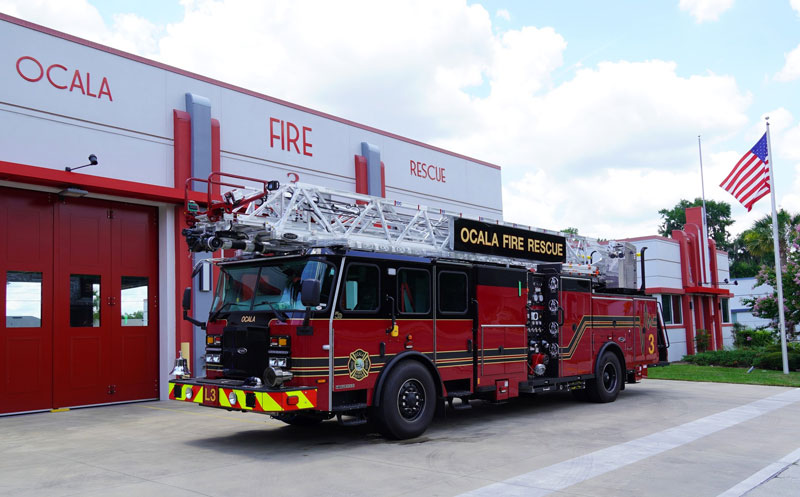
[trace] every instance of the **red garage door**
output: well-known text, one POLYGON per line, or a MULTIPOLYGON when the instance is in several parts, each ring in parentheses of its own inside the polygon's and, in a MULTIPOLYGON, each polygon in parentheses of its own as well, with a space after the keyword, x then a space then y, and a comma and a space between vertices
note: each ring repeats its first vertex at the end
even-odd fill
POLYGON ((56 195, 0 188, 0 273, 6 280, 0 300, 5 303, 3 321, 0 325, 0 356, 3 360, 0 390, 0 412, 15 412, 153 398, 158 396, 157 255, 156 212, 153 208, 88 199, 60 198, 56 195))

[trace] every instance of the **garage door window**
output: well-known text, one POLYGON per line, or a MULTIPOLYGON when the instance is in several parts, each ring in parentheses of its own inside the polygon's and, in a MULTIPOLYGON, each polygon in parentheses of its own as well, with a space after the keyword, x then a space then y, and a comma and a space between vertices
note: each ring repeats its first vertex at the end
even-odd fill
POLYGON ((42 272, 35 272, 8 271, 6 277, 6 328, 41 328, 42 286, 42 272))
POLYGON ((123 276, 121 280, 121 326, 148 326, 148 277, 137 277, 123 276))
POLYGON ((99 327, 101 322, 100 309, 100 284, 101 280, 99 275, 70 275, 70 327, 99 327))

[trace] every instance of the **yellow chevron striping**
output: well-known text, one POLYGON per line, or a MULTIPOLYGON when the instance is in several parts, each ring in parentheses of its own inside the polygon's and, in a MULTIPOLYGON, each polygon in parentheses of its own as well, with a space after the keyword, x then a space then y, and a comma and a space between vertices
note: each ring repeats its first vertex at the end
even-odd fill
POLYGON ((261 406, 263 411, 271 412, 272 411, 282 411, 284 410, 278 402, 274 400, 270 394, 266 392, 259 392, 255 395, 257 395, 259 403, 261 406))

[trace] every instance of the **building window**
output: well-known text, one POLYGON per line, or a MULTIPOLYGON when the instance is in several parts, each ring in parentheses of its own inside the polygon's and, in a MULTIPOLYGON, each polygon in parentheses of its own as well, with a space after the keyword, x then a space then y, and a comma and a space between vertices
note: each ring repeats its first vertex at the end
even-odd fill
POLYGON ((682 324, 682 317, 681 296, 677 295, 662 295, 662 306, 664 323, 668 325, 675 325, 682 324))
POLYGON ((9 271, 7 275, 6 286, 6 328, 24 327, 35 328, 41 327, 42 287, 42 272, 35 272, 9 271))
POLYGON ((100 327, 101 323, 101 277, 98 275, 90 275, 72 274, 70 277, 70 327, 100 327))
POLYGON ((729 300, 728 298, 722 298, 721 301, 722 323, 730 323, 730 319, 729 300))
POLYGON ((121 326, 148 326, 148 277, 140 277, 122 276, 121 281, 121 295, 120 299, 121 307, 121 326))

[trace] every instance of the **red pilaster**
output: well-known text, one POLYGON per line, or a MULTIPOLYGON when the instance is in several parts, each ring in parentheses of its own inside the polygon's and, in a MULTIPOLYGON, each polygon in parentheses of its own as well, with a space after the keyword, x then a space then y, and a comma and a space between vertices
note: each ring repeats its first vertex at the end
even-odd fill
POLYGON ((672 238, 678 241, 679 245, 681 274, 682 278, 682 284, 683 288, 696 286, 690 270, 691 265, 691 261, 688 240, 688 238, 684 232, 679 230, 673 230, 672 234, 672 238))
POLYGON ((720 304, 720 297, 717 295, 715 295, 711 297, 710 296, 714 312, 714 324, 716 339, 717 346, 717 350, 720 350, 724 348, 724 343, 722 331, 722 312, 720 304))
POLYGON ((367 163, 366 157, 359 155, 355 155, 355 183, 356 181, 355 189, 356 193, 368 195, 367 163))
POLYGON ((381 165, 380 169, 381 173, 381 196, 386 199, 386 192, 385 171, 385 166, 383 161, 381 161, 381 165))
MULTIPOLYGON (((211 118, 212 145, 211 156, 211 168, 212 172, 219 172, 221 167, 221 129, 220 122, 216 119, 211 118)), ((212 267, 212 272, 213 282, 218 281, 219 271, 218 266, 214 265, 212 267)), ((217 199, 220 195, 220 185, 212 185, 212 195, 217 199)), ((218 251, 213 254, 214 257, 221 257, 224 251, 218 251)))
MULTIPOLYGON (((184 226, 184 206, 175 206, 175 237, 176 277, 175 281, 176 289, 176 351, 181 350, 181 343, 190 343, 190 357, 193 357, 192 346, 192 325, 182 319, 182 308, 181 304, 184 289, 192 286, 191 279, 192 262, 181 232, 184 226)), ((183 189, 186 179, 190 177, 191 171, 191 119, 189 113, 178 110, 173 110, 174 146, 174 187, 183 189)))
POLYGON ((684 318, 687 354, 690 355, 695 355, 694 336, 694 321, 690 305, 693 296, 684 294, 681 298, 682 308, 682 314, 684 318))
POLYGON ((711 283, 715 288, 719 288, 718 271, 716 243, 711 239, 708 240, 709 248, 710 265, 711 273, 711 283))

